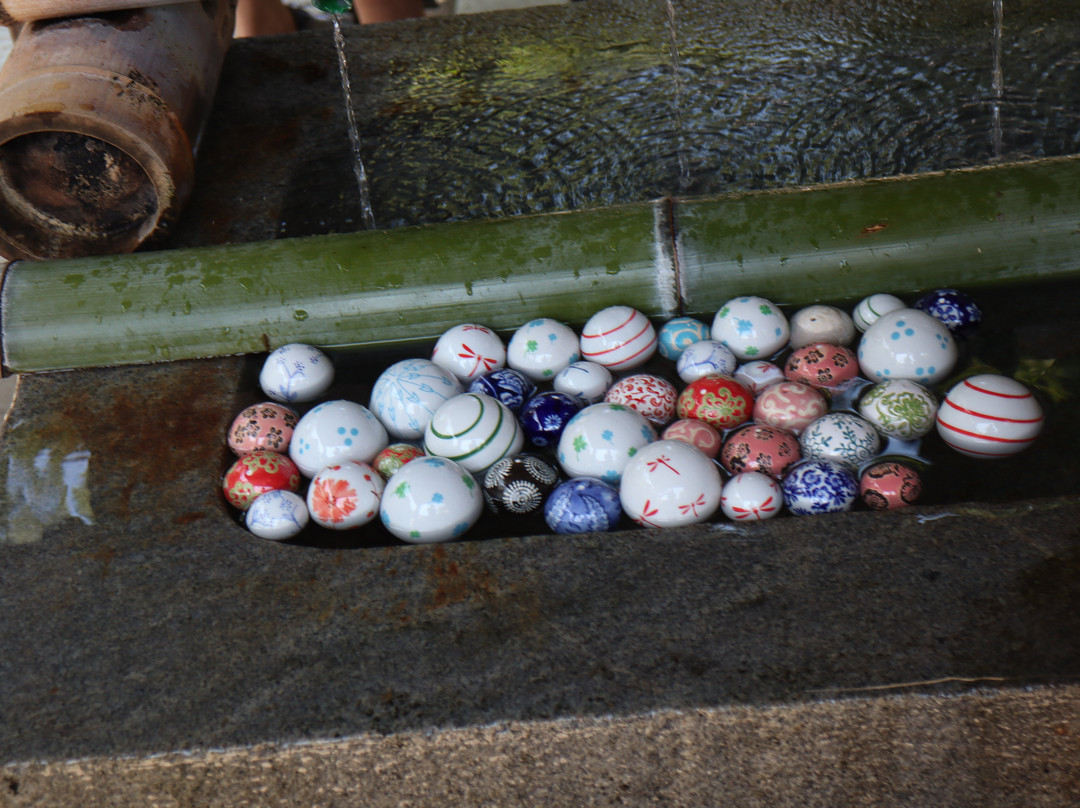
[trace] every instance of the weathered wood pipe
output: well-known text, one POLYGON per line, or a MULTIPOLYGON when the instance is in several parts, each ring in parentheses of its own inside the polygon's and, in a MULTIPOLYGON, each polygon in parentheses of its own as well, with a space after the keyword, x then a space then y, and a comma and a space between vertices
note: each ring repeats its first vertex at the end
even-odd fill
MULTIPOLYGON (((13 26, 19 23, 70 16, 94 14, 104 12, 173 4, 179 0, 0 0, 0 25, 13 26)), ((185 0, 190 3, 198 0, 185 0)))
POLYGON ((667 199, 622 207, 181 250, 12 264, 0 290, 0 334, 6 371, 40 371, 262 352, 294 340, 324 346, 378 348, 432 340, 457 322, 479 322, 507 332, 535 317, 548 316, 579 325, 602 306, 625 303, 659 319, 681 312, 710 317, 727 299, 740 294, 761 294, 783 304, 854 300, 875 292, 911 293, 942 285, 972 289, 991 284, 1032 283, 1080 276, 1080 156, 956 171, 683 201, 667 199))
MULTIPOLYGON (((0 254, 10 258, 48 259, 131 251, 175 220, 191 192, 198 142, 209 113, 233 27, 234 0, 206 0, 136 8, 104 15, 72 16, 29 22, 22 26, 0 75, 0 254)), ((80 0, 81 13, 90 5, 80 0)), ((59 9, 59 2, 43 5, 59 9)))

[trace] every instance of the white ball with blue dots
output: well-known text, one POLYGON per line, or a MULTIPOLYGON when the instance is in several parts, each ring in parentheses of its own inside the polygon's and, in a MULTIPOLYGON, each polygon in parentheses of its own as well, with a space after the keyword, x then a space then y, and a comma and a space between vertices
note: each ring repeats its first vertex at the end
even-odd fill
POLYGON ((377 417, 363 405, 345 400, 334 400, 320 404, 301 417, 294 431, 289 450, 290 457, 306 477, 311 478, 325 466, 346 461, 371 463, 377 453, 389 444, 388 433, 377 417))
POLYGON ((890 312, 881 317, 866 330, 860 342, 858 356, 861 369, 866 376, 875 381, 902 379, 918 382, 925 385, 932 385, 946 378, 952 371, 957 361, 958 351, 955 341, 946 326, 932 316, 915 309, 905 308, 890 312))

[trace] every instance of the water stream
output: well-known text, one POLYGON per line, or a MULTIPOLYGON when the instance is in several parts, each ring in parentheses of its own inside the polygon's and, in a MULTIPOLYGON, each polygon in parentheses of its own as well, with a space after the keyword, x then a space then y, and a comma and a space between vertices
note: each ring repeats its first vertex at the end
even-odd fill
POLYGON ((681 66, 675 10, 673 0, 666 0, 666 16, 668 31, 670 39, 671 62, 673 81, 673 96, 676 144, 679 173, 678 181, 680 190, 684 190, 690 186, 691 182, 688 158, 686 148, 686 134, 683 118, 684 92, 681 74, 681 66))
POLYGON ((364 225, 367 229, 375 229, 375 221, 370 196, 370 189, 364 164, 362 159, 361 144, 352 97, 350 76, 344 38, 340 22, 340 15, 334 14, 332 18, 335 44, 346 111, 347 123, 353 155, 353 166, 360 196, 361 214, 364 225))
POLYGON ((1001 105, 1004 87, 1002 59, 1003 19, 1003 0, 994 0, 994 17, 992 81, 993 102, 992 109, 991 136, 993 159, 997 160, 1001 159, 1002 147, 1001 105))

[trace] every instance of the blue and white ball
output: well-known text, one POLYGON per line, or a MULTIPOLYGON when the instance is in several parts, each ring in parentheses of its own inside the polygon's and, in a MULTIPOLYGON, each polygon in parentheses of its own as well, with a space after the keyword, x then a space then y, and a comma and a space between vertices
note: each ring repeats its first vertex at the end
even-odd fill
POLYGON ((677 361, 676 370, 681 380, 688 384, 710 375, 732 375, 738 366, 738 361, 735 355, 727 345, 720 341, 707 339, 694 343, 687 347, 677 361))
POLYGON ((479 485, 472 475, 455 462, 441 457, 423 457, 407 463, 391 476, 384 489, 380 505, 380 518, 384 526, 396 537, 406 542, 420 544, 441 542, 459 537, 475 525, 484 510, 484 498, 479 485))
POLYGON ((933 291, 919 298, 914 305, 915 309, 925 312, 941 322, 954 334, 970 334, 982 323, 982 311, 972 297, 957 289, 941 288, 933 291))
POLYGON ((570 394, 578 397, 591 404, 602 400, 613 382, 613 375, 605 366, 589 361, 577 361, 558 373, 553 380, 553 388, 557 391, 570 394))
POLYGON ((596 478, 581 477, 562 482, 549 496, 544 507, 545 520, 552 531, 562 534, 611 531, 618 526, 622 511, 617 487, 596 478))
POLYGON ((679 316, 668 321, 661 326, 658 333, 658 349, 661 356, 666 359, 676 362, 688 346, 694 343, 710 338, 711 332, 709 326, 693 317, 679 316))
POLYGON ((573 417, 564 428, 558 443, 557 458, 565 473, 571 477, 595 477, 618 486, 625 466, 640 448, 658 439, 655 430, 641 414, 623 405, 598 403, 589 406, 573 417))
POLYGON ((549 381, 561 370, 580 359, 580 344, 578 335, 567 325, 551 318, 540 318, 529 322, 517 329, 507 347, 507 363, 510 368, 520 371, 536 382, 549 381))
POLYGON ((363 405, 346 400, 335 400, 321 403, 301 417, 295 428, 289 447, 289 456, 306 477, 311 478, 325 466, 348 461, 371 463, 375 457, 389 442, 387 431, 377 417, 363 405))
POLYGON ((745 296, 732 299, 723 305, 714 318, 711 331, 712 339, 725 343, 739 360, 766 359, 777 353, 787 345, 790 334, 789 322, 778 306, 766 299, 756 296, 745 296))
POLYGON ((421 438, 435 411, 446 401, 462 393, 464 388, 453 373, 427 359, 413 358, 400 361, 387 368, 377 379, 372 389, 371 408, 390 434, 400 440, 414 441, 421 438))
POLYGON ((487 395, 498 400, 515 413, 519 412, 529 398, 535 394, 536 387, 532 380, 522 372, 509 368, 499 368, 475 379, 470 382, 467 392, 487 395))
POLYGON ((838 464, 825 460, 803 460, 791 468, 781 483, 786 506, 791 513, 798 516, 850 511, 858 496, 858 483, 850 471, 838 464))
POLYGON ((586 406, 584 401, 572 395, 556 391, 546 391, 533 396, 524 406, 518 418, 527 440, 533 445, 539 447, 552 447, 556 446, 566 424, 586 406))
POLYGON ((298 343, 291 343, 277 348, 266 359, 260 373, 259 382, 264 393, 273 400, 282 403, 294 403, 314 401, 330 388, 334 380, 334 368, 328 356, 320 350, 312 346, 298 343))
POLYGON ((309 515, 305 501, 300 495, 286 490, 273 490, 259 495, 245 513, 245 525, 252 534, 264 539, 276 541, 283 541, 299 535, 309 522, 309 515))
POLYGON ((952 372, 958 357, 958 350, 953 336, 943 323, 926 313, 915 309, 905 308, 885 314, 866 330, 861 339, 858 351, 859 364, 865 376, 876 382, 892 379, 905 379, 929 386, 943 380, 952 372))

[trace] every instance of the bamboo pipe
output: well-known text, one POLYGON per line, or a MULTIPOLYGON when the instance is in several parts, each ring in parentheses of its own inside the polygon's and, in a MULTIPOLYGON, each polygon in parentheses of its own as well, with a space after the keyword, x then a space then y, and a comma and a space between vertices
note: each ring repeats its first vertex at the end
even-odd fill
POLYGON ((196 0, 0 0, 0 25, 13 26, 20 23, 76 15, 80 16, 97 13, 171 4, 177 2, 192 2, 196 0))
POLYGON ((135 250, 150 234, 163 231, 175 220, 191 192, 196 148, 209 112, 233 26, 233 4, 228 0, 207 0, 136 9, 121 15, 81 16, 23 25, 0 75, 0 253, 10 258, 58 258, 135 250))
POLYGON ((654 202, 615 208, 163 252, 12 264, 0 289, 0 336, 5 369, 26 372, 263 352, 294 340, 329 347, 384 347, 432 340, 453 324, 476 321, 507 332, 533 317, 550 316, 578 325, 603 306, 625 303, 659 319, 681 312, 711 316, 730 297, 757 292, 783 304, 852 300, 876 292, 913 293, 941 285, 973 289, 990 284, 1046 281, 1080 276, 1080 158, 1067 158, 783 191, 732 194, 710 199, 654 202))

